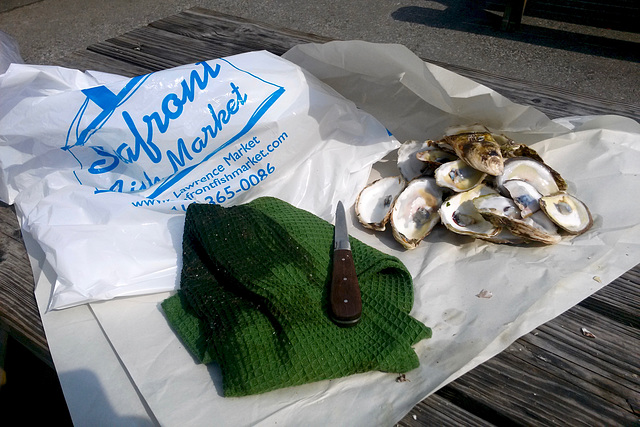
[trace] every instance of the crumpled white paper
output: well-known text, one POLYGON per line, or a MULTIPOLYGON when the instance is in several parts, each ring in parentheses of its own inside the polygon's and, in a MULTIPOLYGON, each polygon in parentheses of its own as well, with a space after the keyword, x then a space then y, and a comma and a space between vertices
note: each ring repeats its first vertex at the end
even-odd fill
MULTIPOLYGON (((45 314, 43 319, 56 365, 72 412, 78 424, 89 418, 86 400, 99 401, 109 408, 113 419, 134 424, 146 421, 167 425, 392 425, 422 399, 499 352, 523 334, 563 312, 640 262, 640 126, 633 120, 616 116, 574 117, 551 121, 534 108, 516 105, 495 92, 447 70, 422 62, 404 47, 356 42, 336 42, 323 45, 299 45, 284 57, 300 65, 380 120, 399 139, 438 139, 447 125, 480 122, 536 149, 547 162, 567 179, 570 191, 586 203, 594 214, 594 225, 587 233, 552 246, 508 247, 456 235, 439 227, 417 249, 404 252, 388 233, 374 233, 360 227, 350 211, 350 231, 353 236, 388 253, 398 256, 414 275, 415 301, 412 315, 433 328, 433 337, 415 346, 422 365, 406 375, 406 382, 396 382, 397 373, 373 372, 240 398, 222 398, 218 367, 197 365, 164 320, 159 304, 167 294, 122 299, 45 314), (118 361, 106 357, 87 361, 80 351, 88 342, 109 343, 118 361), (113 390, 121 390, 139 398, 138 407, 119 405, 113 390), (83 371, 96 381, 97 390, 78 392, 80 381, 76 379, 83 371), (129 382, 110 380, 109 370, 126 373, 129 382), (63 331, 64 326, 76 325, 77 336, 63 331), (491 293, 491 298, 478 298, 482 289, 491 293), (88 330, 97 323, 104 335, 88 330)), ((38 281, 37 297, 45 302, 52 277, 46 275, 46 264, 35 264, 38 281)), ((376 164, 370 179, 393 172, 395 165, 392 160, 376 164)))

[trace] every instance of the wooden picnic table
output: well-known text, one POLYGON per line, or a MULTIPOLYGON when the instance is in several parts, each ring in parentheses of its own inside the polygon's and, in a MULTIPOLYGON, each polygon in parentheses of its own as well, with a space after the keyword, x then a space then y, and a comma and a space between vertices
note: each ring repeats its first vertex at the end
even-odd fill
MULTIPOLYGON (((539 425, 577 423, 592 425, 629 425, 639 422, 640 411, 640 264, 601 290, 561 315, 519 339, 501 353, 438 391, 418 404, 399 424, 407 426, 428 425, 476 425, 509 424, 539 425), (596 338, 582 332, 584 327, 596 338)), ((133 76, 207 59, 264 49, 280 55, 296 44, 311 42, 327 42, 326 38, 270 26, 200 8, 194 8, 76 52, 57 61, 58 65, 84 70, 88 69, 133 76)), ((0 339, 8 333, 52 367, 52 361, 34 296, 34 280, 13 206, 1 205, 0 210, 0 339)), ((640 120, 640 110, 637 106, 575 94, 565 90, 424 59, 490 87, 517 103, 531 105, 553 118, 580 115, 616 114, 640 120)))

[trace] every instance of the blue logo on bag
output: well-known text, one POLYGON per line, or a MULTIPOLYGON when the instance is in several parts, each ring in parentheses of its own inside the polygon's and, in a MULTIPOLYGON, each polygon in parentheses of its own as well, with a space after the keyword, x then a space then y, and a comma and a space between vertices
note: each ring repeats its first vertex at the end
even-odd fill
POLYGON ((167 190, 196 167, 245 136, 283 94, 285 89, 237 67, 225 59, 196 63, 188 74, 175 70, 135 77, 120 85, 100 86, 83 90, 85 98, 70 126, 64 149, 76 159, 81 167, 73 173, 81 184, 96 186, 96 192, 109 191, 126 192, 153 189, 147 197, 154 198, 167 190))

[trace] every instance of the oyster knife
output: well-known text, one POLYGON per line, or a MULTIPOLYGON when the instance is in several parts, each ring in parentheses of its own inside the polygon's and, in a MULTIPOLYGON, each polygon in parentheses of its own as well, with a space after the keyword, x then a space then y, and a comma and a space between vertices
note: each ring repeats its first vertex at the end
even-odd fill
POLYGON ((340 326, 354 326, 360 320, 362 309, 361 295, 351 250, 347 228, 345 211, 342 202, 338 202, 336 213, 333 255, 332 280, 330 291, 330 305, 331 317, 334 322, 340 326))

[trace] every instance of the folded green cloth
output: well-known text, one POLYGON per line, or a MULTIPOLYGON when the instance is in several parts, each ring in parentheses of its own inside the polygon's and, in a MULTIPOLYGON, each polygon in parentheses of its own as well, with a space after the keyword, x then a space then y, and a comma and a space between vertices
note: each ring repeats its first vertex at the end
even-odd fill
POLYGON ((274 389, 374 370, 401 374, 419 366, 419 360, 411 346, 430 335, 432 331, 409 315, 413 302, 412 277, 401 262, 351 237, 352 250, 361 289, 363 308, 361 320, 355 327, 339 327, 330 320, 328 298, 333 238, 333 225, 308 212, 277 199, 264 197, 243 205, 226 208, 215 205, 191 204, 187 210, 183 241, 183 264, 179 292, 162 303, 167 319, 193 355, 203 363, 217 362, 222 370, 224 396, 240 396, 265 392, 274 389))

